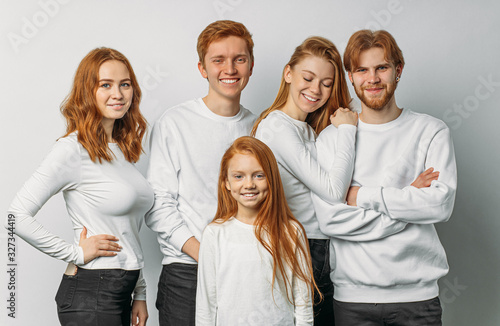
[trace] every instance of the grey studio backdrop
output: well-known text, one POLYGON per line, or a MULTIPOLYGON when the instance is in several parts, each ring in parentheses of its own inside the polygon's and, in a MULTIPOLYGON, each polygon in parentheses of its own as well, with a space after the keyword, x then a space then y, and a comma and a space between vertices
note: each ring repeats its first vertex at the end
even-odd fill
MULTIPOLYGON (((64 122, 59 112, 59 105, 69 91, 76 67, 86 53, 97 46, 113 47, 124 53, 132 63, 144 93, 141 109, 151 126, 164 110, 183 101, 207 94, 207 83, 197 71, 196 38, 205 26, 218 19, 230 19, 243 22, 253 34, 255 45, 255 69, 242 98, 242 104, 257 114, 271 104, 278 89, 282 69, 295 47, 308 36, 319 35, 329 38, 343 51, 350 35, 359 28, 386 29, 394 35, 404 53, 406 64, 396 95, 399 105, 443 119, 451 128, 456 152, 459 180, 455 209, 450 221, 436 226, 449 258, 450 273, 440 281, 440 293, 444 311, 444 326, 472 325, 489 326, 500 325, 500 270, 499 255, 500 205, 498 132, 500 89, 500 38, 499 3, 495 1, 423 1, 401 0, 375 1, 304 1, 224 0, 176 1, 90 1, 48 0, 12 1, 2 0, 0 5, 1 137, 1 210, 5 212, 17 191, 38 166, 55 141, 64 131, 64 122)), ((66 264, 40 253, 20 239, 15 242, 15 276, 12 280, 7 263, 7 234, 2 227, 0 253, 0 325, 58 325, 54 298, 66 264), (15 318, 9 317, 10 297, 9 285, 15 284, 15 318)), ((145 274, 148 285, 149 325, 158 325, 155 303, 157 281, 162 264, 155 233, 144 226, 140 234, 146 261, 145 274)), ((61 194, 57 195, 46 204, 36 217, 48 229, 68 240, 72 240, 72 231, 61 194)), ((145 174, 148 158, 147 152, 137 165, 145 174)))

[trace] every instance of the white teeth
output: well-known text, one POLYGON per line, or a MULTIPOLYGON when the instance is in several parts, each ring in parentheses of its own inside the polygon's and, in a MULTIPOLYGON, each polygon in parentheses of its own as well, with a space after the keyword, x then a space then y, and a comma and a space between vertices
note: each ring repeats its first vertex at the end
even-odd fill
POLYGON ((239 80, 237 79, 224 79, 220 81, 227 84, 233 84, 237 82, 239 80))
POLYGON ((302 95, 308 100, 314 102, 319 101, 319 99, 316 99, 308 96, 304 94, 302 95))
POLYGON ((248 197, 253 197, 257 195, 258 194, 243 194, 243 196, 248 197))

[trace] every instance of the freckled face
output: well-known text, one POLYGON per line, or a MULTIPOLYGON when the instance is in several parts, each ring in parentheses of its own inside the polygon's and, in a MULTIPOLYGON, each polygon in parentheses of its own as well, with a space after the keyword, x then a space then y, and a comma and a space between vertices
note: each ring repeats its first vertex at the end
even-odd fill
POLYGON ((268 184, 263 169, 257 160, 253 155, 236 154, 230 161, 228 167, 228 178, 226 181, 226 189, 230 191, 232 196, 238 202, 238 214, 243 213, 246 215, 250 215, 257 214, 263 201, 264 201, 268 194, 268 184))

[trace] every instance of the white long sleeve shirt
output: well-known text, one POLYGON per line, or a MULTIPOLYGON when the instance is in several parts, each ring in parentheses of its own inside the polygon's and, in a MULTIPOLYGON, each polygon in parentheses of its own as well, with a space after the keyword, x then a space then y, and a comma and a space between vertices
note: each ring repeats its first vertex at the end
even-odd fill
POLYGON ((236 116, 226 117, 215 114, 207 107, 201 98, 185 102, 166 111, 155 124, 151 137, 151 146, 148 179, 155 193, 155 201, 154 206, 146 217, 146 223, 153 231, 157 232, 160 249, 164 256, 161 264, 180 263, 196 264, 195 260, 181 251, 183 245, 191 236, 200 240, 203 229, 214 219, 217 206, 217 185, 221 158, 230 145, 239 137, 248 135, 256 118, 251 112, 242 107, 236 116))
MULTIPOLYGON (((7 213, 15 215, 15 233, 37 249, 53 257, 86 269, 112 269, 139 270, 145 266, 139 237, 139 233, 145 213, 152 207, 154 195, 148 183, 132 163, 127 161, 117 144, 113 143, 108 144, 115 157, 111 162, 96 163, 91 160, 88 153, 78 141, 76 132, 57 141, 50 152, 36 171, 17 194, 7 213), (62 190, 68 213, 73 225, 74 235, 73 243, 69 243, 45 229, 34 217, 50 197, 62 190), (119 238, 118 244, 123 248, 114 257, 99 257, 84 265, 83 249, 79 245, 80 235, 84 226, 88 229, 87 237, 106 233, 119 238)), ((134 300, 146 300, 146 287, 142 272, 134 293, 134 300)))
POLYGON ((324 200, 332 204, 344 202, 347 191, 350 185, 354 160, 356 127, 352 125, 339 125, 338 136, 333 146, 337 148, 335 155, 328 155, 328 164, 321 167, 316 158, 316 135, 313 129, 305 122, 294 119, 278 109, 271 112, 259 125, 255 137, 269 145, 277 160, 287 202, 293 214, 301 223, 306 230, 306 234, 309 239, 325 239, 329 238, 321 232, 312 203, 311 192, 319 196, 324 200))
MULTIPOLYGON (((278 275, 272 288, 273 260, 271 255, 255 237, 255 226, 243 223, 233 217, 223 224, 213 223, 209 224, 204 231, 200 249, 200 257, 198 271, 198 281, 196 303, 196 325, 200 326, 217 325, 237 326, 266 325, 272 326, 313 325, 313 314, 311 293, 306 283, 295 277, 291 271, 287 269, 287 275, 291 283, 288 288, 295 301, 295 306, 288 301, 283 279, 278 275)), ((301 240, 305 242, 305 236, 301 240)))
MULTIPOLYGON (((448 273, 448 266, 444 249, 440 242, 433 223, 447 221, 452 213, 457 183, 455 157, 449 129, 442 121, 427 115, 404 109, 398 118, 385 124, 369 124, 359 121, 356 144, 356 157, 353 178, 353 185, 361 186, 357 198, 357 208, 343 204, 333 206, 314 196, 314 203, 322 231, 331 237, 332 253, 331 264, 335 269, 331 276, 335 289, 334 299, 341 301, 379 303, 423 301, 438 296, 437 280, 448 273), (421 173, 431 167, 440 172, 439 179, 432 182, 431 187, 418 189, 410 185, 421 173)), ((328 165, 328 158, 332 153, 328 153, 339 132, 333 127, 327 127, 317 139, 319 163, 328 165)))

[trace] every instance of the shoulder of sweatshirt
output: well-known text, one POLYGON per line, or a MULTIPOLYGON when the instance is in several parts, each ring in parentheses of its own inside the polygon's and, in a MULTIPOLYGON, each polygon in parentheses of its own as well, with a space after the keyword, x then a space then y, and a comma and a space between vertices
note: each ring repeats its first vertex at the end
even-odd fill
POLYGON ((195 112, 194 108, 198 106, 198 99, 192 99, 176 105, 167 109, 160 117, 156 122, 161 124, 165 123, 169 121, 176 121, 180 119, 184 119, 191 114, 194 114, 195 112))
POLYGON ((418 124, 425 125, 426 128, 435 129, 433 130, 439 131, 443 129, 449 129, 447 125, 441 120, 428 114, 413 111, 409 109, 405 109, 408 110, 408 117, 412 124, 413 123, 417 122, 418 124))

